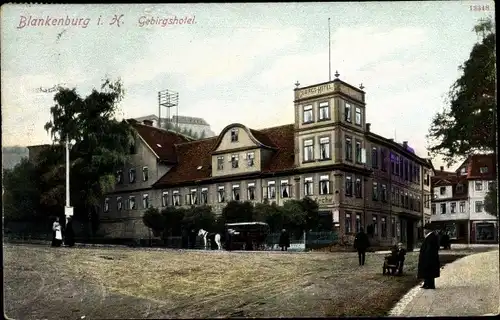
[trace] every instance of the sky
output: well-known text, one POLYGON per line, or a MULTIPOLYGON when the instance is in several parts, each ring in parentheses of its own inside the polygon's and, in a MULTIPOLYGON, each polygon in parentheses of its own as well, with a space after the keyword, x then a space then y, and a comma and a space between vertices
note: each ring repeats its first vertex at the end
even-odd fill
MULTIPOLYGON (((18 5, 2 5, 1 10, 1 68, 2 146, 52 143, 43 126, 49 119, 54 93, 38 92, 39 87, 47 89, 59 84, 74 88, 84 97, 100 85, 103 78, 122 79, 125 89, 125 97, 119 106, 118 119, 158 114, 158 91, 168 89, 179 93, 179 115, 200 117, 205 119, 217 134, 230 123, 241 123, 255 130, 294 122, 293 84, 298 81, 303 86, 326 82, 329 78, 329 53, 328 18, 330 18, 332 75, 337 70, 342 80, 357 87, 362 83, 366 94, 366 116, 373 132, 398 141, 408 141, 420 157, 427 157, 426 136, 433 115, 446 107, 445 96, 453 82, 461 75, 457 67, 467 60, 473 45, 478 39, 472 29, 479 19, 494 15, 494 1, 271 3, 247 4, 192 4, 18 5), (185 23, 161 25, 162 21, 175 17, 185 23), (57 25, 59 19, 75 21, 74 25, 57 25), (48 25, 31 25, 35 19, 43 19, 48 25), (145 21, 157 23, 147 25, 145 21)), ((438 157, 432 160, 436 168, 444 164, 438 157)))

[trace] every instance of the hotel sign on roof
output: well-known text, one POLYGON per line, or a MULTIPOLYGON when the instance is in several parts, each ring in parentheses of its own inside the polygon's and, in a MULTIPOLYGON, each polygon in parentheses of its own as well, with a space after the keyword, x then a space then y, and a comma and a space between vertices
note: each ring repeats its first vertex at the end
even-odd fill
POLYGON ((364 93, 360 90, 353 87, 341 81, 336 79, 334 81, 304 88, 299 89, 295 89, 295 99, 298 100, 312 98, 316 96, 321 96, 334 93, 339 93, 344 94, 363 103, 364 103, 364 93))
POLYGON ((297 98, 299 99, 303 99, 315 96, 320 95, 331 93, 335 91, 335 87, 334 83, 326 83, 328 84, 323 84, 318 86, 310 87, 305 88, 297 90, 297 98))

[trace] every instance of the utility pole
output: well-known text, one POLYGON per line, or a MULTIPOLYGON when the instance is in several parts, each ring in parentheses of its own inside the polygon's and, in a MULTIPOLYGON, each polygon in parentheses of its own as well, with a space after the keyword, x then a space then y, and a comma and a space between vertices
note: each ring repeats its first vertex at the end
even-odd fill
POLYGON ((66 204, 65 209, 66 225, 67 225, 69 217, 73 216, 73 209, 70 205, 70 141, 68 137, 66 137, 66 143, 65 141, 66 149, 66 204))

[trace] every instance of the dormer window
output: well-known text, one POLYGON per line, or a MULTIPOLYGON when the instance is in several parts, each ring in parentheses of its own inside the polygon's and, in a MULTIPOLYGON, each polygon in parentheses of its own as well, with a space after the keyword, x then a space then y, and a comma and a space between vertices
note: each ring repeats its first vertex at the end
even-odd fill
POLYGON ((148 181, 149 176, 148 173, 148 167, 146 166, 142 168, 143 172, 143 181, 148 181))
POLYGON ((122 170, 118 170, 116 174, 116 178, 117 184, 122 184, 123 182, 123 172, 122 170))
POLYGON ((239 164, 239 156, 237 155, 232 155, 231 158, 232 168, 238 168, 239 164))
POLYGON ((456 189, 456 190, 458 193, 462 193, 463 191, 463 184, 457 184, 456 189))
POLYGON ((481 166, 480 171, 481 174, 488 173, 488 167, 482 167, 481 166))
POLYGON ((238 142, 238 130, 239 129, 235 128, 231 130, 231 142, 238 142))
POLYGON ((131 168, 133 169, 129 169, 129 181, 130 183, 134 183, 135 181, 136 173, 135 168, 131 168))
POLYGON ((247 155, 247 161, 248 167, 253 167, 254 165, 255 153, 253 152, 248 152, 247 155))
POLYGON ((217 159, 217 170, 223 170, 224 168, 224 156, 218 156, 217 159))

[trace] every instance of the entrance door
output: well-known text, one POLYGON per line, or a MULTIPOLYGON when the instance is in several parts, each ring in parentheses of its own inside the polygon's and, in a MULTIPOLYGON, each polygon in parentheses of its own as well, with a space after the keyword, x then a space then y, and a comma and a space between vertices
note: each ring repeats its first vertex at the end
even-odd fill
POLYGON ((407 242, 407 251, 413 251, 414 247, 414 230, 413 232, 414 226, 414 221, 410 220, 407 220, 406 222, 407 230, 406 228, 407 242))

